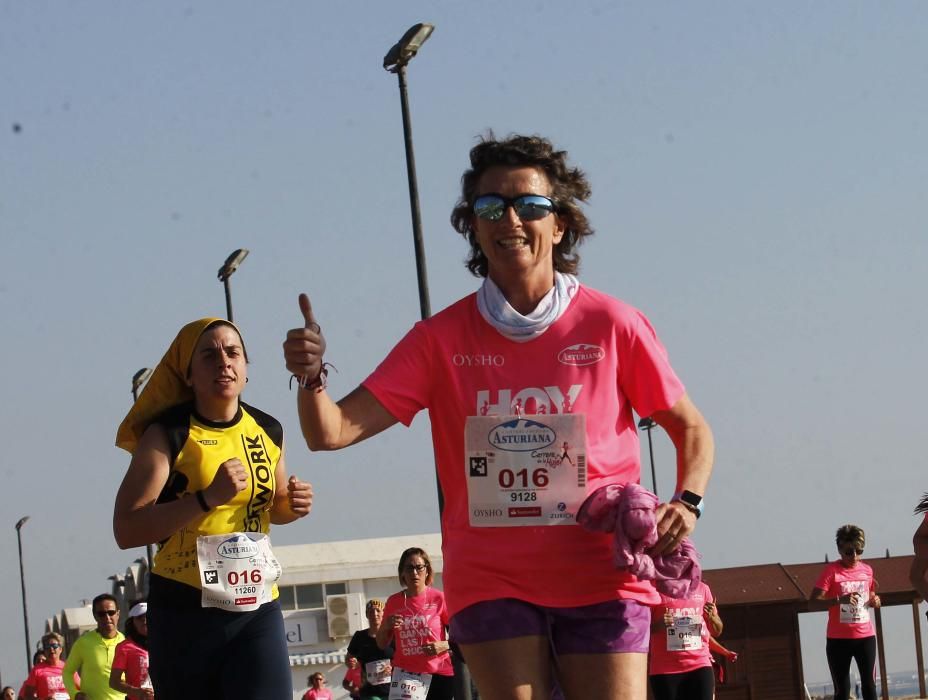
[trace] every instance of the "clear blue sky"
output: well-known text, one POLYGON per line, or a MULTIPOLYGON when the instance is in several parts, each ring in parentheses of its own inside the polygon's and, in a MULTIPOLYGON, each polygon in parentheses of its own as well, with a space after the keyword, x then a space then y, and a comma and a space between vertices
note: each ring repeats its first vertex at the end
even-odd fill
MULTIPOLYGON (((587 171, 595 188, 588 212, 598 232, 583 249, 582 281, 635 304, 650 316, 690 392, 715 429, 719 458, 696 539, 707 567, 823 560, 838 525, 852 521, 867 529, 871 555, 909 552, 915 502, 928 485, 921 440, 928 238, 925 227, 928 8, 922 3, 686 3, 434 2, 20 2, 0 1, 0 312, 3 323, 0 492, 7 533, 0 541, 7 582, 1 601, 0 667, 5 683, 22 681, 24 657, 13 523, 30 514, 23 532, 33 641, 47 617, 99 592, 143 550, 118 552, 111 536, 112 500, 128 458, 113 446, 115 428, 130 404, 130 376, 141 367, 154 365, 184 321, 225 311, 217 269, 231 250, 246 246, 252 253, 232 280, 235 313, 252 357, 247 400, 281 418, 289 439, 289 468, 314 482, 317 499, 312 517, 273 533, 278 544, 436 531, 437 519, 427 418, 339 454, 310 454, 301 441, 280 347, 285 330, 301 321, 295 297, 306 290, 327 335, 336 395, 354 388, 419 316, 397 84, 380 66, 387 49, 416 21, 431 21, 438 28, 409 69, 410 95, 433 309, 441 308, 477 287, 463 265, 464 243, 447 222, 474 137, 487 129, 547 134, 587 171)), ((815 618, 803 628, 808 679, 824 677, 824 623, 815 618)), ((888 648, 891 669, 915 668, 912 640, 900 633, 888 648)), ((670 443, 656 442, 660 494, 673 491, 670 443)))

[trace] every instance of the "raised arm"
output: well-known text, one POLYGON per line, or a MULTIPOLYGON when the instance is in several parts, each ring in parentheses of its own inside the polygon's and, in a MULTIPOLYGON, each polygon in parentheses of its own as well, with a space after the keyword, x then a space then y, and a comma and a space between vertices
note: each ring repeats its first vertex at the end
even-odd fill
POLYGON ((289 330, 283 346, 286 367, 295 376, 304 378, 307 388, 300 388, 297 400, 301 430, 310 450, 335 450, 354 444, 374 435, 395 424, 396 420, 368 390, 360 386, 336 403, 327 393, 324 383, 323 360, 326 344, 320 326, 316 320, 308 297, 302 293, 298 299, 305 326, 289 330))
MULTIPOLYGON (((670 409, 656 412, 651 416, 667 433, 675 447, 677 470, 677 493, 686 490, 704 497, 713 466, 714 456, 714 441, 710 427, 688 396, 684 395, 670 409)), ((678 501, 660 504, 656 514, 660 539, 653 550, 655 554, 670 552, 678 546, 681 540, 695 529, 696 517, 685 505, 678 501)))

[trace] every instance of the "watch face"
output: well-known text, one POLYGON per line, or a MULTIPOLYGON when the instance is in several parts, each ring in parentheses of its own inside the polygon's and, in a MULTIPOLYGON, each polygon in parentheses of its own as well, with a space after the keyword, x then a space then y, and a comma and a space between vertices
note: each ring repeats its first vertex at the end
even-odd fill
POLYGON ((689 491, 683 491, 680 496, 680 500, 695 506, 698 506, 701 501, 702 501, 702 497, 689 491))

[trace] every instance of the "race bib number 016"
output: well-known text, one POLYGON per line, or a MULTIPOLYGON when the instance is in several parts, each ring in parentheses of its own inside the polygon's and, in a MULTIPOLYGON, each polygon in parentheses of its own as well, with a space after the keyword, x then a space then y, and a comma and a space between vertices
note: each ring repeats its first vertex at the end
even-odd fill
POLYGON ((252 611, 273 599, 273 586, 280 578, 282 570, 273 553, 268 535, 261 533, 238 533, 197 537, 197 553, 202 585, 201 607, 213 607, 236 612, 252 611))
POLYGON ((585 416, 581 414, 555 414, 551 415, 513 416, 472 416, 467 418, 465 429, 465 459, 470 525, 477 527, 560 525, 575 525, 575 516, 587 493, 586 439, 585 416))

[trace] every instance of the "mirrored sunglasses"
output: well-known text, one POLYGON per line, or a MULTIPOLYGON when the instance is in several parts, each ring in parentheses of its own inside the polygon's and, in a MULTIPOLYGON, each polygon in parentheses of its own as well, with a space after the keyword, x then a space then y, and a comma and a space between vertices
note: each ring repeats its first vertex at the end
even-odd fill
POLYGON ((529 194, 520 195, 514 198, 507 198, 495 193, 489 193, 477 197, 473 205, 474 214, 479 218, 490 221, 499 221, 504 215, 507 208, 511 206, 518 217, 524 221, 539 220, 558 210, 555 204, 550 198, 541 195, 529 194))

